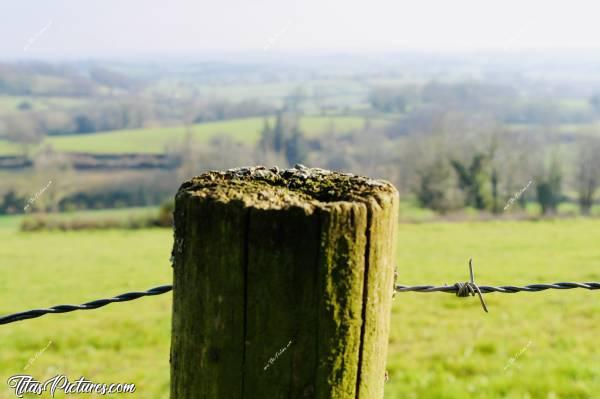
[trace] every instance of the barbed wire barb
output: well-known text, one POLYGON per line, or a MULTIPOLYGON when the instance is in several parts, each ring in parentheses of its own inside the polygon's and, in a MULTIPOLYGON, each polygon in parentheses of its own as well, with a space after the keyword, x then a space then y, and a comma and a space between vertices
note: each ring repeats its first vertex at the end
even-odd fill
POLYGON ((463 283, 456 283, 457 290, 456 295, 460 297, 466 297, 470 295, 473 296, 478 295, 482 306, 485 312, 489 312, 480 289, 477 285, 474 280, 474 273, 472 263, 472 259, 469 259, 469 263, 470 281, 463 283))

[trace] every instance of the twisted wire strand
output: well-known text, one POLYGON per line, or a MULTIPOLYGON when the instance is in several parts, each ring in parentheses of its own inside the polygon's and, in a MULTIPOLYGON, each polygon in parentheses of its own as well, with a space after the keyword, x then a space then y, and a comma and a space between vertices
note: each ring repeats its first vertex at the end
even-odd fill
MULTIPOLYGON (((503 293, 532 292, 537 292, 552 289, 556 289, 560 290, 580 288, 590 290, 595 290, 600 289, 600 282, 561 282, 550 284, 532 284, 524 286, 491 286, 479 285, 477 286, 482 293, 490 293, 494 292, 503 293)), ((464 292, 465 288, 460 286, 468 283, 457 283, 453 285, 438 286, 426 285, 415 286, 395 285, 395 292, 423 292, 427 293, 432 292, 459 293, 459 291, 464 292)))
MULTIPOLYGON (((419 292, 423 293, 438 292, 453 293, 459 296, 466 296, 493 292, 506 293, 529 292, 537 292, 552 289, 557 289, 561 290, 579 288, 590 290, 595 290, 600 289, 600 282, 587 282, 583 283, 571 282, 563 282, 551 284, 533 284, 521 287, 517 286, 479 286, 468 282, 451 285, 439 286, 426 285, 416 286, 395 285, 394 292, 419 292)), ((88 310, 100 308, 112 303, 125 302, 148 296, 154 296, 164 294, 172 291, 173 285, 164 285, 141 292, 131 292, 122 294, 111 298, 96 300, 79 305, 59 305, 44 309, 37 309, 8 315, 0 317, 0 325, 12 323, 19 321, 41 317, 47 314, 58 313, 66 313, 81 310, 88 310)), ((487 310, 485 304, 480 296, 484 310, 487 310)))
POLYGON ((100 308, 112 303, 131 301, 142 297, 159 295, 170 292, 172 289, 172 285, 164 285, 141 292, 131 292, 119 295, 112 298, 96 300, 79 305, 59 305, 44 309, 38 309, 22 312, 0 317, 0 325, 7 324, 23 320, 37 318, 50 313, 66 313, 78 310, 88 310, 100 308))

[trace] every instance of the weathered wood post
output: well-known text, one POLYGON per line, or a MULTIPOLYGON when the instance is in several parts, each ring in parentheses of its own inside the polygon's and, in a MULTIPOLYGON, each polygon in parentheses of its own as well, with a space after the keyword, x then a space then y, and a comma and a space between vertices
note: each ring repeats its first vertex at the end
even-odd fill
POLYGON ((381 399, 383 393, 394 275, 394 254, 398 201, 397 190, 387 182, 311 168, 300 166, 282 171, 260 167, 206 173, 183 184, 175 198, 174 293, 171 362, 171 399, 204 398, 210 399, 315 398, 381 399))

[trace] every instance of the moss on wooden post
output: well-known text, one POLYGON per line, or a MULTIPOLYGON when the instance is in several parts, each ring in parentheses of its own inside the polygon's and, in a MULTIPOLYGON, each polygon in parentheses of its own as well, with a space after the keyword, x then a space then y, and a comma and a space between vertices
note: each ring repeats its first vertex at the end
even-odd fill
POLYGON ((171 399, 268 398, 343 398, 382 399, 393 287, 395 234, 398 208, 398 193, 389 182, 299 166, 283 171, 258 167, 206 173, 182 185, 176 197, 174 260, 174 292, 171 361, 171 399))

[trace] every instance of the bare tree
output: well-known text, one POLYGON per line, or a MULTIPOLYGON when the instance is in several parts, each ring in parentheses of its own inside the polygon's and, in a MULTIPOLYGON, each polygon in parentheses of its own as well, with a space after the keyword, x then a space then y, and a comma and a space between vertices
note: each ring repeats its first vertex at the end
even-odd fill
POLYGON ((450 160, 450 140, 446 134, 440 134, 433 134, 427 137, 412 137, 406 141, 402 153, 402 160, 401 165, 402 173, 408 173, 405 183, 421 206, 443 213, 458 209, 464 204, 464 195, 458 187, 457 175, 453 172, 450 160))
POLYGON ((179 181, 184 181, 198 174, 199 174, 199 155, 200 147, 194 138, 192 129, 189 124, 185 124, 185 130, 186 132, 182 142, 177 150, 177 154, 180 160, 180 167, 178 171, 178 177, 179 181))
POLYGON ((53 149, 51 145, 45 144, 36 155, 34 161, 35 175, 30 181, 29 189, 34 191, 30 194, 35 200, 31 207, 45 212, 57 212, 61 201, 77 189, 74 185, 75 177, 75 172, 67 156, 63 153, 58 152, 53 149))
POLYGON ((593 137, 587 137, 581 140, 578 151, 578 155, 576 159, 576 167, 575 184, 578 195, 581 213, 588 216, 594 201, 594 197, 600 183, 600 157, 597 155, 600 154, 600 139, 593 137))
POLYGON ((29 156, 31 149, 37 145, 43 140, 44 136, 42 129, 39 122, 37 114, 33 112, 27 112, 17 115, 8 115, 0 124, 0 133, 9 140, 19 144, 23 156, 29 156))

